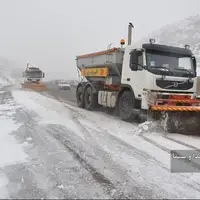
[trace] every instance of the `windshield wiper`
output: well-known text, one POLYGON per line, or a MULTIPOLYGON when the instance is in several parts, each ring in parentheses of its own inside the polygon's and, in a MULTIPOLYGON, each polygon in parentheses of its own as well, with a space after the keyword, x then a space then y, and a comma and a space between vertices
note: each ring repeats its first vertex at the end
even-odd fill
POLYGON ((169 71, 170 71, 170 69, 166 67, 160 66, 151 66, 151 68, 160 69, 165 69, 169 71))
POLYGON ((188 70, 184 68, 175 68, 175 70, 178 70, 188 72, 188 74, 192 75, 190 76, 192 77, 195 75, 188 70))
MULTIPOLYGON (((162 66, 151 66, 150 69, 153 68, 154 69, 164 69, 168 71, 169 72, 171 73, 169 74, 173 74, 173 73, 169 68, 162 66)), ((158 70, 160 71, 162 70, 158 70)), ((163 70, 162 72, 164 72, 163 70)), ((166 71, 165 70, 165 72, 166 72, 166 71)))

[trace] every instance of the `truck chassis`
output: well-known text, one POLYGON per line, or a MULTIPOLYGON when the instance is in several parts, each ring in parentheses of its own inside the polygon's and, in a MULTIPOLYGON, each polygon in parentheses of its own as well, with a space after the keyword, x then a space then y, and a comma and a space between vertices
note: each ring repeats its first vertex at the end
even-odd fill
MULTIPOLYGON (((147 121, 147 120, 160 121, 165 131, 171 133, 194 134, 199 134, 200 130, 200 107, 196 106, 200 104, 200 100, 192 99, 191 96, 179 95, 168 94, 168 98, 162 99, 160 98, 156 100, 156 103, 151 105, 148 110, 141 109, 141 101, 134 99, 134 95, 129 88, 121 88, 120 91, 116 91, 114 92, 117 98, 114 98, 108 103, 110 107, 101 105, 97 102, 101 93, 95 86, 90 83, 86 82, 82 82, 77 85, 76 93, 77 103, 79 107, 88 110, 93 111, 101 106, 110 109, 124 121, 131 122, 135 121, 141 123, 147 121)), ((112 96, 113 91, 106 90, 111 94, 112 96)))

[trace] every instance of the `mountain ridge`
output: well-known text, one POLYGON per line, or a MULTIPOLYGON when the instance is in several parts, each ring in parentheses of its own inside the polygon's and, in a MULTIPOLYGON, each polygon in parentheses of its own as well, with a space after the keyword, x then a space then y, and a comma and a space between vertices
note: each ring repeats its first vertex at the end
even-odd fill
POLYGON ((175 22, 171 24, 168 24, 155 31, 143 38, 137 42, 136 41, 137 45, 140 45, 145 42, 149 42, 149 38, 154 38, 156 41, 156 43, 168 45, 173 46, 183 47, 187 44, 190 45, 190 48, 197 60, 198 71, 198 75, 200 75, 200 14, 196 14, 198 15, 191 16, 179 21, 175 22))

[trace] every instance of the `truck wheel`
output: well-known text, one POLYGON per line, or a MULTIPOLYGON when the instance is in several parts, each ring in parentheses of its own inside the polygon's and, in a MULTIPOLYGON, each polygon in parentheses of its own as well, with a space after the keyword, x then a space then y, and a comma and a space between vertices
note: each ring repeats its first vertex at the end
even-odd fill
POLYGON ((118 108, 119 114, 122 120, 127 121, 131 121, 135 119, 135 116, 133 115, 133 111, 132 111, 134 107, 135 102, 134 99, 133 95, 129 91, 125 91, 121 96, 119 100, 118 108))
POLYGON ((84 100, 83 87, 81 86, 79 86, 76 92, 76 96, 78 107, 83 108, 85 108, 84 100))
POLYGON ((87 87, 85 91, 84 99, 85 107, 87 110, 94 110, 97 106, 97 95, 93 93, 92 94, 92 89, 91 87, 87 87))

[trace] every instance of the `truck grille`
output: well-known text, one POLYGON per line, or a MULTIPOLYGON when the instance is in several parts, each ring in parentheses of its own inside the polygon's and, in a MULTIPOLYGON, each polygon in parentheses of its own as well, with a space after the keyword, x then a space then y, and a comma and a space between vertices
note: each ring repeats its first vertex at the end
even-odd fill
POLYGON ((165 80, 157 79, 156 81, 156 85, 161 88, 163 89, 167 89, 182 90, 188 90, 192 88, 193 86, 193 82, 187 81, 175 81, 165 80))

